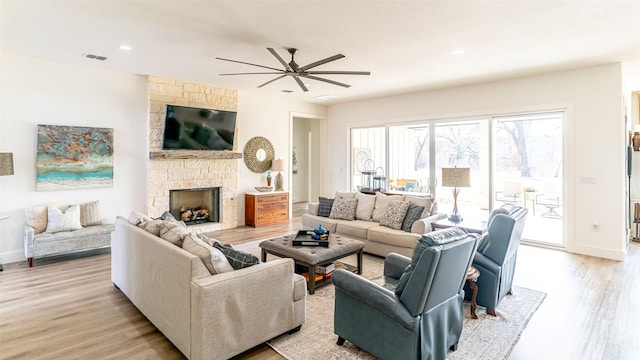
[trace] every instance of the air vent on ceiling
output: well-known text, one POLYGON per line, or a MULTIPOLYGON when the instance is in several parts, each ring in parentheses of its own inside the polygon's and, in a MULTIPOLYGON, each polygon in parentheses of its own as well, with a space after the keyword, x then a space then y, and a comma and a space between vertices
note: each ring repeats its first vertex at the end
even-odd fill
POLYGON ((107 57, 103 56, 86 53, 82 55, 87 58, 103 61, 107 59, 107 57))

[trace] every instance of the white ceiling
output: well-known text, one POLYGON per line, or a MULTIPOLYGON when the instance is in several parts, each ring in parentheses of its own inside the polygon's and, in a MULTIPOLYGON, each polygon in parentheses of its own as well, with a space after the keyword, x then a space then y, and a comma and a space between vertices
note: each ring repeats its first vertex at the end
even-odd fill
POLYGON ((640 60, 640 1, 304 1, 300 0, 266 1, 0 1, 1 51, 58 61, 145 75, 149 74, 203 83, 317 103, 334 103, 418 90, 450 86, 608 63, 640 60), (271 46, 286 60, 290 60, 285 48, 299 48, 296 61, 300 66, 340 53, 345 54, 345 58, 320 66, 314 70, 345 70, 372 71, 370 76, 325 76, 333 80, 352 84, 351 89, 308 80, 309 92, 304 94, 293 80, 287 77, 259 89, 255 88, 275 75, 218 76, 219 73, 263 71, 261 68, 215 60, 219 57, 281 68, 278 62, 267 50, 271 46), (105 56, 109 59, 103 62, 82 57, 87 53, 105 56), (322 101, 314 97, 328 94, 339 96, 338 100, 322 101), (451 55, 451 49, 465 49, 463 55, 451 55), (134 48, 129 52, 118 49, 122 43, 134 48), (281 90, 294 90, 287 94, 281 90))

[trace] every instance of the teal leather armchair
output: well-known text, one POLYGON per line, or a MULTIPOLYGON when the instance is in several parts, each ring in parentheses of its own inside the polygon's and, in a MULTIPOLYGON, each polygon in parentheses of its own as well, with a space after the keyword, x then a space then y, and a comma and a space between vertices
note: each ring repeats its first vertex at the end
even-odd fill
POLYGON ((496 316, 495 308, 506 295, 511 293, 516 264, 518 247, 528 212, 526 208, 507 205, 495 210, 490 214, 487 232, 482 235, 472 264, 479 270, 480 274, 477 280, 478 291, 476 300, 478 305, 486 307, 488 314, 496 316))
POLYGON ((468 233, 458 228, 450 228, 425 234, 419 239, 411 259, 394 253, 386 257, 384 268, 384 285, 380 285, 345 270, 336 270, 332 276, 335 292, 334 332, 339 336, 337 345, 342 345, 347 340, 381 359, 446 359, 448 349, 456 350, 462 329, 462 302, 464 298, 463 284, 477 246, 477 235, 468 233))

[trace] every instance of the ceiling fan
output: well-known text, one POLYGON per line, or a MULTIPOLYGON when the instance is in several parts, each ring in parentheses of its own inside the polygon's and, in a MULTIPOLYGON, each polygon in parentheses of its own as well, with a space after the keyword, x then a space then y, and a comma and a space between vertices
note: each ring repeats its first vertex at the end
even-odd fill
POLYGON ((216 57, 216 59, 226 61, 244 64, 274 70, 273 72, 232 73, 220 74, 221 76, 236 75, 269 74, 280 75, 258 86, 260 88, 285 77, 289 76, 293 78, 305 93, 308 89, 300 78, 309 79, 328 83, 348 88, 350 85, 343 83, 319 77, 314 75, 370 75, 369 71, 309 71, 313 68, 345 57, 344 55, 338 54, 309 64, 301 67, 293 60, 297 49, 293 48, 287 49, 291 56, 291 60, 288 64, 273 48, 266 48, 284 67, 284 70, 266 66, 245 62, 216 57))

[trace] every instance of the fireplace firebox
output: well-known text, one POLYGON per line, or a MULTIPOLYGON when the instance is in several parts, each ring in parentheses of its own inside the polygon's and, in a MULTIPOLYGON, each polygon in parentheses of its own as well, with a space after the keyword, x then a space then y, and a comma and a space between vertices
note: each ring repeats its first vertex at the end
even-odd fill
POLYGON ((188 225, 193 225, 205 223, 216 223, 220 222, 222 207, 221 187, 214 187, 212 188, 184 189, 174 190, 170 190, 169 202, 170 212, 176 219, 184 221, 188 225))

